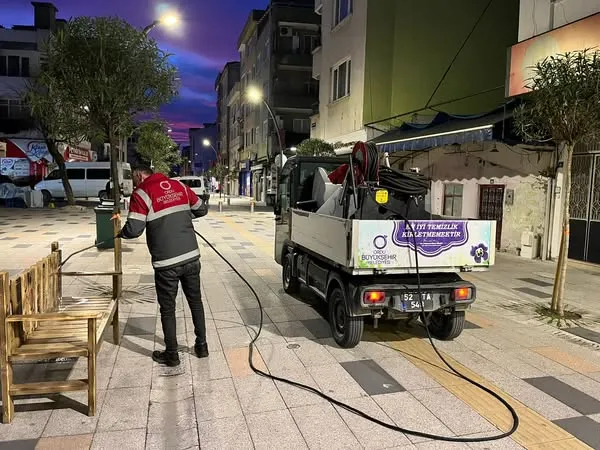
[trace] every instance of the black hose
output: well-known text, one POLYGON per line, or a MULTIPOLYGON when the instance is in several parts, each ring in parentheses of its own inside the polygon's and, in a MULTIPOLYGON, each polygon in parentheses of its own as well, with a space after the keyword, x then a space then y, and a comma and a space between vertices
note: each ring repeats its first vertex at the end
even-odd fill
MULTIPOLYGON (((514 409, 501 397, 490 389, 463 375, 451 366, 442 356, 433 342, 426 323, 426 328, 430 343, 440 358, 456 375, 488 393, 499 400, 509 411, 513 418, 513 427, 509 431, 495 436, 470 438, 442 436, 404 428, 380 420, 358 409, 344 403, 310 386, 267 373, 255 367, 253 361, 253 354, 254 348, 263 328, 264 312, 260 298, 252 286, 240 272, 200 233, 195 231, 198 236, 232 269, 250 290, 256 299, 260 310, 260 322, 256 334, 249 344, 248 364, 256 374, 314 393, 333 404, 361 417, 386 428, 406 434, 436 440, 451 442, 483 442, 502 439, 509 436, 515 432, 519 424, 519 419, 514 409)), ((416 267, 419 299, 421 297, 421 291, 418 261, 416 267)), ((415 244, 415 254, 416 252, 416 235, 408 220, 415 244)), ((424 313, 424 306, 422 301, 421 306, 424 313)))
MULTIPOLYGON (((194 230, 197 235, 229 266, 248 287, 257 301, 260 313, 260 322, 256 334, 249 344, 249 351, 248 362, 252 370, 259 375, 274 380, 311 392, 323 398, 333 404, 374 423, 386 428, 406 434, 430 439, 451 442, 484 442, 502 439, 513 434, 519 426, 519 419, 513 407, 499 395, 488 388, 462 374, 449 364, 436 347, 430 333, 423 303, 421 300, 423 318, 429 341, 438 356, 455 375, 486 392, 498 400, 508 409, 513 419, 513 426, 509 431, 493 436, 471 438, 442 436, 404 428, 383 421, 338 400, 310 386, 268 373, 256 368, 253 362, 253 354, 256 343, 263 329, 264 317, 263 306, 259 296, 253 287, 241 273, 200 233, 194 230)), ((417 292, 420 300, 422 293, 416 241, 416 235, 411 223, 406 218, 404 219, 412 233, 415 255, 415 264, 417 280, 417 292)), ((111 241, 117 237, 99 242, 70 254, 58 267, 62 267, 72 257, 85 251, 111 241)), ((401 216, 403 215, 395 211, 390 212, 401 216)))
POLYGON ((72 257, 91 249, 110 242, 115 241, 113 240, 117 237, 112 237, 109 239, 107 239, 103 241, 97 242, 93 245, 89 246, 77 251, 72 253, 65 259, 59 264, 58 268, 60 268, 68 262, 72 257))

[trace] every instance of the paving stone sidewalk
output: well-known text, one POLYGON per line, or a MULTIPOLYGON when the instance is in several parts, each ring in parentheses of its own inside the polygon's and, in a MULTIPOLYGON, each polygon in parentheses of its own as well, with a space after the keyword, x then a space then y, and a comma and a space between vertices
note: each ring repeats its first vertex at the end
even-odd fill
MULTIPOLYGON (((536 297, 515 290, 529 285, 510 274, 501 279, 505 260, 512 266, 522 262, 499 258, 498 268, 485 275, 477 275, 480 299, 468 316, 468 328, 455 342, 436 342, 442 353, 501 390, 506 398, 518 405, 523 427, 513 438, 486 444, 448 444, 405 435, 374 425, 307 392, 255 375, 248 366, 248 345, 259 319, 259 309, 249 290, 215 254, 202 243, 202 279, 211 357, 201 361, 187 351, 194 339, 189 311, 181 294, 178 300, 178 331, 184 369, 181 375, 168 377, 150 358, 151 350, 163 348, 162 333, 155 297, 152 271, 144 239, 125 243, 125 293, 121 308, 121 346, 114 346, 108 333, 98 360, 99 408, 95 418, 85 416, 86 393, 21 400, 18 404, 13 424, 0 426, 0 448, 188 449, 414 448, 600 448, 600 352, 591 345, 569 338, 531 316, 526 309, 508 308, 497 300, 532 303, 536 297)), ((332 339, 320 304, 308 294, 296 299, 281 292, 280 269, 272 259, 273 214, 226 210, 198 221, 197 228, 249 279, 265 306, 264 326, 255 355, 255 365, 276 375, 306 383, 390 423, 451 436, 476 436, 497 432, 494 425, 508 418, 481 392, 475 399, 459 380, 439 368, 420 327, 394 334, 385 329, 368 331, 360 345, 350 351, 337 347, 332 339)), ((48 253, 51 240, 59 240, 65 254, 94 243, 93 210, 67 214, 54 210, 0 210, 0 265, 15 273, 48 253)), ((85 360, 56 364, 29 364, 18 367, 16 382, 50 376, 54 379, 79 378, 86 372, 85 360)), ((106 270, 112 263, 112 252, 91 250, 69 261, 67 269, 106 270)), ((88 295, 106 289, 107 279, 76 279, 64 288, 67 295, 88 295)), ((518 278, 546 279, 538 274, 551 273, 548 266, 533 271, 518 278)))

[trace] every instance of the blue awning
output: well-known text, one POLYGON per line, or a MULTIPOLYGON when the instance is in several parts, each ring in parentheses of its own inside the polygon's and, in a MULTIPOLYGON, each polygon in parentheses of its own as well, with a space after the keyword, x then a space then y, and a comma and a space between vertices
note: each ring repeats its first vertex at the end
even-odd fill
POLYGON ((390 153, 402 151, 413 151, 452 145, 495 140, 501 132, 505 120, 512 117, 512 111, 501 110, 471 118, 465 118, 457 116, 451 116, 445 113, 439 113, 430 124, 425 126, 405 123, 399 128, 388 132, 372 140, 380 151, 390 153))

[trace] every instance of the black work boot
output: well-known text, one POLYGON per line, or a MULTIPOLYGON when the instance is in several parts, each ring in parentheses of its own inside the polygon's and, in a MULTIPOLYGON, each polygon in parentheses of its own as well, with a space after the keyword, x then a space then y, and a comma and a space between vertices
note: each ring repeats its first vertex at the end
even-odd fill
POLYGON ((153 351, 152 355, 152 359, 156 362, 160 364, 164 364, 170 367, 175 367, 179 365, 180 361, 179 356, 177 352, 173 353, 164 351, 153 351))
POLYGON ((205 344, 195 344, 194 348, 196 356, 199 358, 204 358, 209 356, 209 352, 208 348, 207 343, 203 343, 205 344))

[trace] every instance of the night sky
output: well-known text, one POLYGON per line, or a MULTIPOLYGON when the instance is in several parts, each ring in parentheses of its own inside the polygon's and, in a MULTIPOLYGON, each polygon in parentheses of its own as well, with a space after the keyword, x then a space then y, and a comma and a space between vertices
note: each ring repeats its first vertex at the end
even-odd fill
MULTIPOLYGON (((172 137, 179 142, 188 142, 188 128, 199 126, 204 122, 214 122, 216 114, 214 82, 219 71, 227 61, 238 60, 237 38, 252 8, 265 8, 269 0, 177 0, 166 2, 155 0, 56 0, 52 2, 58 9, 57 18, 68 19, 77 16, 119 16, 140 29, 151 23, 160 13, 161 9, 168 7, 176 10, 182 20, 176 30, 168 30, 159 26, 151 32, 151 36, 156 39, 163 50, 173 54, 172 61, 179 69, 182 85, 179 96, 172 104, 164 106, 161 110, 163 118, 168 122, 173 130, 172 137)), ((0 25, 7 27, 17 24, 22 25, 33 25, 33 7, 29 0, 0 0, 0 25)))

